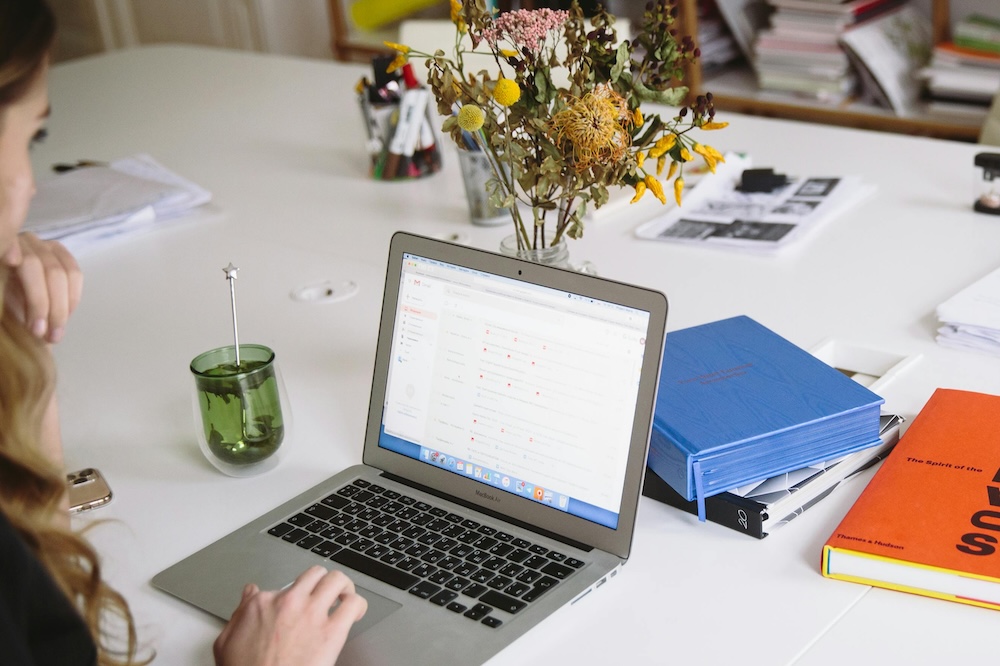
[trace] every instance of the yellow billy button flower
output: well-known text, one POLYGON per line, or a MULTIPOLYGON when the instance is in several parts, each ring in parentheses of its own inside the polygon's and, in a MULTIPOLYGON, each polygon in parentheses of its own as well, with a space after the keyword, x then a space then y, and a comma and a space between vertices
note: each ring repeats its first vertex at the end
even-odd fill
POLYGON ((635 186, 635 194, 629 203, 635 203, 639 201, 646 191, 647 189, 646 183, 643 181, 638 181, 635 186))
POLYGON ((676 201, 678 206, 682 205, 682 195, 684 184, 683 178, 679 177, 674 181, 674 193, 676 201))
POLYGON ((496 83, 493 93, 494 100, 503 107, 510 107, 520 99, 521 91, 517 83, 511 79, 501 78, 496 83))
POLYGON ((658 158, 667 153, 676 144, 677 136, 672 133, 658 139, 649 153, 649 157, 654 158, 658 158))
POLYGON ((464 130, 468 132, 474 133, 481 129, 484 123, 485 115, 482 109, 478 106, 474 104, 468 104, 461 107, 457 115, 457 121, 459 126, 464 130))
POLYGON ((700 129, 705 130, 715 130, 722 129, 728 126, 729 122, 719 122, 711 121, 701 125, 700 129))
POLYGON ((662 184, 652 175, 646 175, 644 181, 647 187, 662 204, 666 204, 666 199, 663 191, 662 184))

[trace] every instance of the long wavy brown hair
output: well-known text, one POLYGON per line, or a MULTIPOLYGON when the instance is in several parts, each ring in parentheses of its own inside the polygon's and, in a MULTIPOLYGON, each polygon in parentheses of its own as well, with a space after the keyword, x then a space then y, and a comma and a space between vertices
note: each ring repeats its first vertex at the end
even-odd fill
MULTIPOLYGON (((42 422, 54 390, 55 372, 51 355, 45 344, 30 333, 21 321, 4 306, 4 295, 10 276, 8 268, 0 267, 0 444, 0 509, 82 616, 98 649, 98 663, 104 666, 136 663, 137 642, 133 619, 126 601, 102 580, 100 563, 96 552, 82 536, 66 528, 57 512, 64 511, 65 473, 41 450, 42 422)), ((21 98, 45 66, 55 35, 54 16, 42 0, 0 0, 0 132, 7 106, 21 98)))

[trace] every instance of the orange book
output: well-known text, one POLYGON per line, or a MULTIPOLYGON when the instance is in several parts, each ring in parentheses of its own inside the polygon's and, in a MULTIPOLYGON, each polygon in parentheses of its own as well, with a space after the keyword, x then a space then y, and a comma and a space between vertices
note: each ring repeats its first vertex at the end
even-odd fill
POLYGON ((936 390, 824 546, 821 565, 823 576, 1000 610, 1000 396, 948 389, 936 390))

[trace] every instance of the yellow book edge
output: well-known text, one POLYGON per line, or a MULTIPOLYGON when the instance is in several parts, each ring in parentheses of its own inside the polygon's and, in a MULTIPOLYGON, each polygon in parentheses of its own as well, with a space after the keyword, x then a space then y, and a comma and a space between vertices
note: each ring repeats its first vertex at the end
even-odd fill
POLYGON ((1000 604, 958 595, 876 579, 872 579, 848 574, 834 574, 829 571, 829 556, 831 552, 838 552, 854 557, 869 559, 893 565, 925 570, 952 575, 964 578, 971 578, 993 583, 1000 583, 1000 578, 959 571, 947 568, 906 561, 895 558, 881 556, 850 549, 825 545, 822 554, 821 572, 824 577, 898 591, 996 610, 1000 610, 1000 604))

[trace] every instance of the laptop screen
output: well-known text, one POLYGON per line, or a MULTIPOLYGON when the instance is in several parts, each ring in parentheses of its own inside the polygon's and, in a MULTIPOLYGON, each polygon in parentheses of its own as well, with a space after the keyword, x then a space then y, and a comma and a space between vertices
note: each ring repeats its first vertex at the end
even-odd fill
POLYGON ((649 316, 645 311, 407 253, 403 257, 379 441, 380 447, 615 530, 618 524, 649 316))

